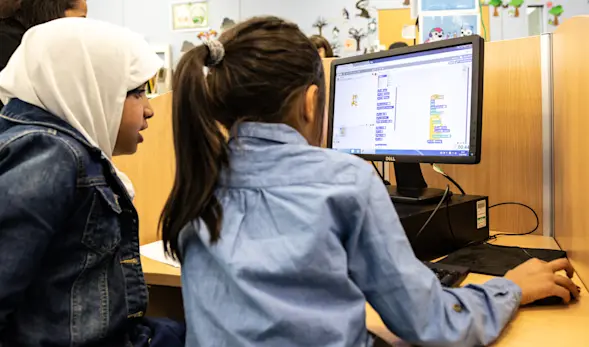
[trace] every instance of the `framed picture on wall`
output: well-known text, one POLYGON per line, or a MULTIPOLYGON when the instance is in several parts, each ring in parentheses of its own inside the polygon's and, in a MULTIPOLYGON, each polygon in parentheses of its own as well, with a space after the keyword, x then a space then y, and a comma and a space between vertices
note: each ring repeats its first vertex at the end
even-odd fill
POLYGON ((199 31, 208 30, 209 26, 209 9, 207 0, 196 0, 192 1, 176 1, 171 3, 172 29, 174 31, 199 31))
POLYGON ((433 42, 447 39, 480 34, 480 16, 477 14, 450 14, 453 12, 448 12, 444 15, 431 16, 425 15, 420 16, 419 22, 420 42, 423 43, 433 42))

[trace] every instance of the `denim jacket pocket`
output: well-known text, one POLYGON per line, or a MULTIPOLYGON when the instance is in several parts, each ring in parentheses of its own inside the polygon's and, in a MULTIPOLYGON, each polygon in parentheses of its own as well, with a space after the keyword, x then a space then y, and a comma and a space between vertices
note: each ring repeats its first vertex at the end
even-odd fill
POLYGON ((119 215, 123 212, 119 204, 117 195, 107 186, 97 186, 93 195, 92 207, 88 218, 82 239, 82 243, 87 247, 96 252, 101 254, 111 252, 119 246, 121 239, 121 228, 119 220, 119 215))

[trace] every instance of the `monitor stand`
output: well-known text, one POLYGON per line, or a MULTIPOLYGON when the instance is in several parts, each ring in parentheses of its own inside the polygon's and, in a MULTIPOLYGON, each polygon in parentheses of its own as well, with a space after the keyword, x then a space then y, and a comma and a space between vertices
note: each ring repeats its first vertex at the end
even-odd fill
POLYGON ((394 167, 397 186, 392 186, 388 185, 387 188, 392 201, 397 203, 416 204, 425 204, 438 203, 443 197, 445 190, 440 189, 428 188, 422 173, 420 163, 403 163, 395 162, 394 167))

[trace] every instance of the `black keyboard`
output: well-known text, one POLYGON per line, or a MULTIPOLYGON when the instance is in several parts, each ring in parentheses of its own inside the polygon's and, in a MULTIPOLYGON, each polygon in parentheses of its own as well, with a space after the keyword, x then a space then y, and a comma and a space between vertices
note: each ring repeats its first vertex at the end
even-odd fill
POLYGON ((444 287, 456 287, 460 285, 470 272, 468 268, 460 266, 449 265, 429 262, 424 262, 425 265, 433 272, 444 287))

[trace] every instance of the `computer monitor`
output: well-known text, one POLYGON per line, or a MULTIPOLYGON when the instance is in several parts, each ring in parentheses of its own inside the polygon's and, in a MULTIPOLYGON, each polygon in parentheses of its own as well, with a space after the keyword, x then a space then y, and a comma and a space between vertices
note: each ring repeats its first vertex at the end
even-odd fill
POLYGON ((336 60, 332 63, 331 73, 328 138, 328 148, 356 155, 368 160, 394 162, 397 187, 388 187, 392 200, 407 202, 430 202, 440 198, 444 191, 439 189, 428 189, 418 163, 478 164, 481 158, 482 103, 483 88, 484 40, 478 36, 469 36, 415 46, 336 60))

